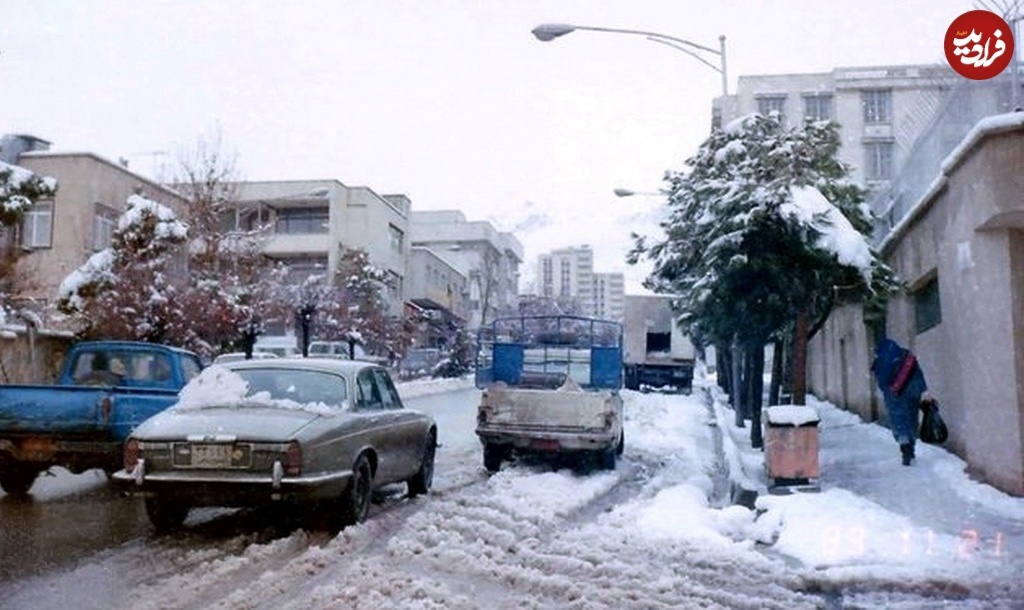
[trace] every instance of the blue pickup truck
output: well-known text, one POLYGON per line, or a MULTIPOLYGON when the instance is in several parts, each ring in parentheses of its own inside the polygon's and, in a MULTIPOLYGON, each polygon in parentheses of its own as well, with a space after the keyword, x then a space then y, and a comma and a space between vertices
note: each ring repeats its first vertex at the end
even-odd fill
POLYGON ((95 467, 111 473, 121 467, 123 442, 138 424, 174 403, 180 389, 202 370, 202 362, 196 354, 177 348, 157 344, 121 341, 96 341, 75 344, 67 353, 57 383, 50 385, 0 385, 0 488, 12 495, 26 494, 39 474, 53 466, 63 466, 76 474, 95 467))

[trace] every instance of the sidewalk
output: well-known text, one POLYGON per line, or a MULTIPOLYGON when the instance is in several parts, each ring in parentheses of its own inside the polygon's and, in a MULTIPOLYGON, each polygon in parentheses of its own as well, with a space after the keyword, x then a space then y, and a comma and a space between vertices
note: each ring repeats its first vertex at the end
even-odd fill
POLYGON ((808 395, 808 404, 819 413, 820 467, 819 492, 799 491, 786 495, 769 494, 763 452, 750 446, 750 420, 744 428, 737 427, 725 393, 711 383, 707 388, 723 439, 723 452, 733 484, 757 493, 756 507, 759 521, 768 520, 780 532, 770 551, 782 553, 810 569, 827 571, 834 581, 836 573, 848 573, 850 578, 929 579, 937 585, 963 588, 968 599, 975 600, 986 591, 998 600, 1016 599, 1024 609, 1024 584, 1019 576, 1024 572, 1024 498, 1014 497, 968 478, 963 460, 941 447, 917 443, 917 460, 910 466, 902 466, 898 447, 888 429, 808 395))

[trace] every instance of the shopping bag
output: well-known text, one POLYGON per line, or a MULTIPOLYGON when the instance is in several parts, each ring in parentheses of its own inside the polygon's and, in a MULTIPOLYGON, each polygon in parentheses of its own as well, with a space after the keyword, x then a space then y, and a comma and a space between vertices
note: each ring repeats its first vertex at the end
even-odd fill
POLYGON ((946 441, 948 437, 948 428, 940 415, 937 402, 933 401, 924 401, 921 403, 922 417, 919 435, 921 441, 930 444, 940 444, 946 441))

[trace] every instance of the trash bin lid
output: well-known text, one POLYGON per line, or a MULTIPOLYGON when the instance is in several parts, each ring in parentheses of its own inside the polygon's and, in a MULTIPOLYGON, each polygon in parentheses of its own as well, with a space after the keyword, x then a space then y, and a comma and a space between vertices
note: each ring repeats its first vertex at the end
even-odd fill
POLYGON ((820 420, 819 414, 814 407, 798 405, 783 405, 779 406, 772 406, 767 408, 767 420, 769 425, 782 426, 792 426, 796 427, 808 425, 817 425, 820 420))

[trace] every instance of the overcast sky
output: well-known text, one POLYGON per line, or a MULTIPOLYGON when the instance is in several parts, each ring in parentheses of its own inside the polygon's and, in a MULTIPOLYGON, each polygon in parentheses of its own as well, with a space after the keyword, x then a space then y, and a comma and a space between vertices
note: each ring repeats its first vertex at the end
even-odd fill
POLYGON ((629 226, 659 203, 653 197, 615 198, 613 188, 656 192, 666 169, 679 169, 709 132, 711 99, 722 92, 719 74, 675 49, 646 41, 642 36, 580 31, 543 44, 529 30, 544 22, 653 31, 717 48, 719 35, 725 34, 730 92, 740 75, 829 71, 835 67, 944 62, 942 39, 953 18, 976 6, 964 0, 703 0, 464 0, 196 1, 138 2, 6 0, 0 21, 0 131, 31 134, 51 141, 55 150, 91 151, 112 160, 127 157, 133 169, 150 176, 204 135, 219 132, 227 151, 236 154, 240 177, 255 180, 329 179, 411 197, 415 210, 461 208, 470 220, 490 219, 507 231, 530 220, 534 228, 517 233, 526 248, 526 277, 539 253, 564 245, 594 244, 598 271, 624 271, 629 226))

